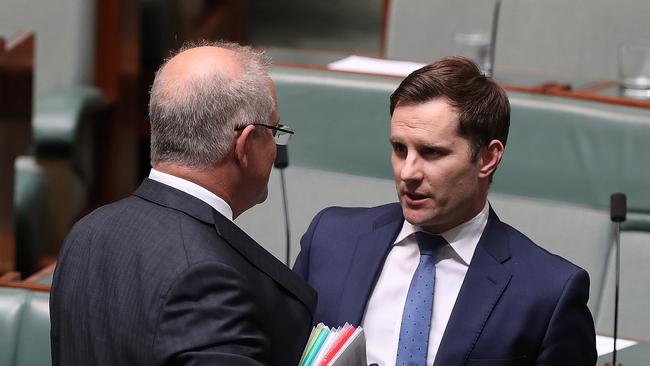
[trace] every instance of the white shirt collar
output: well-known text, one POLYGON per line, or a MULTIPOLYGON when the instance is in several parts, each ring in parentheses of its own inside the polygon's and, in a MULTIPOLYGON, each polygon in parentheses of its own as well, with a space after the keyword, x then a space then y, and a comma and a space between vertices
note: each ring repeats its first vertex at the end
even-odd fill
MULTIPOLYGON (((441 235, 448 242, 450 246, 468 266, 470 262, 487 222, 489 214, 489 204, 487 200, 482 210, 474 217, 468 221, 457 226, 439 235, 441 235)), ((405 220, 404 221, 402 228, 393 245, 401 244, 411 235, 418 231, 422 231, 421 227, 412 224, 405 220)))
POLYGON ((199 199, 212 207, 221 214, 232 221, 233 219, 233 215, 232 210, 228 203, 210 191, 199 185, 182 178, 173 175, 158 171, 152 168, 149 175, 149 178, 182 191, 199 199))

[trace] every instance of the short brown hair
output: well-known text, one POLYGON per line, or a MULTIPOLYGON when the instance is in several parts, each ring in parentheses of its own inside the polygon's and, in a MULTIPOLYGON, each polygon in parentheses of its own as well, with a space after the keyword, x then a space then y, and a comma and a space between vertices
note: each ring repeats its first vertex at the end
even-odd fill
POLYGON ((457 110, 459 117, 459 134, 470 141, 472 148, 472 158, 476 159, 481 149, 487 146, 491 140, 495 139, 501 141, 505 147, 508 135, 510 120, 510 105, 505 91, 490 78, 482 74, 477 66, 470 60, 463 57, 455 56, 443 58, 429 65, 423 67, 413 72, 404 79, 390 97, 390 111, 391 117, 397 105, 414 105, 424 103, 437 98, 444 98, 457 110))

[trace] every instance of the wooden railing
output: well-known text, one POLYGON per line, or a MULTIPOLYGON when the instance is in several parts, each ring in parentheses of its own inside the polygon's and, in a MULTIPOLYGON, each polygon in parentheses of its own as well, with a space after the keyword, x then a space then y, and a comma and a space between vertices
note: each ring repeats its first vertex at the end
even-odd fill
POLYGON ((43 292, 49 292, 51 287, 51 283, 42 280, 53 275, 56 263, 52 263, 52 264, 42 269, 23 280, 21 278, 20 274, 14 271, 6 272, 4 275, 0 276, 0 288, 2 287, 17 288, 43 292))

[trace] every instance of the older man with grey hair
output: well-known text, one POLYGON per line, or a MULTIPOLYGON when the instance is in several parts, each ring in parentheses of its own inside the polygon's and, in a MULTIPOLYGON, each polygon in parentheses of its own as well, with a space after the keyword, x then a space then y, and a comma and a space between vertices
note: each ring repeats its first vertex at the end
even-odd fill
POLYGON ((132 196, 94 211, 77 223, 68 236, 59 257, 51 294, 52 358, 55 365, 297 365, 309 332, 316 299, 313 290, 235 225, 232 219, 266 198, 268 181, 278 143, 287 143, 292 130, 279 124, 274 86, 267 72, 269 61, 263 53, 234 44, 218 43, 187 47, 164 63, 156 75, 150 97, 151 145, 152 172, 132 196))

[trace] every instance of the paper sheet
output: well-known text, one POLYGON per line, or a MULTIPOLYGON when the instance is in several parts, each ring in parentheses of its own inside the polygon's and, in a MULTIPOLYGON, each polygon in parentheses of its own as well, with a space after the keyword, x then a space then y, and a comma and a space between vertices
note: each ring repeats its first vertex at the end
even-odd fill
POLYGON ((332 70, 358 72, 397 76, 406 76, 412 72, 426 65, 425 64, 412 62, 380 59, 353 55, 328 64, 328 68, 332 70))
MULTIPOLYGON (((605 355, 613 352, 614 348, 613 342, 613 338, 611 337, 596 335, 596 344, 598 355, 599 356, 605 355)), ((637 342, 629 340, 619 338, 618 337, 616 347, 619 352, 620 350, 637 344, 637 342)))

